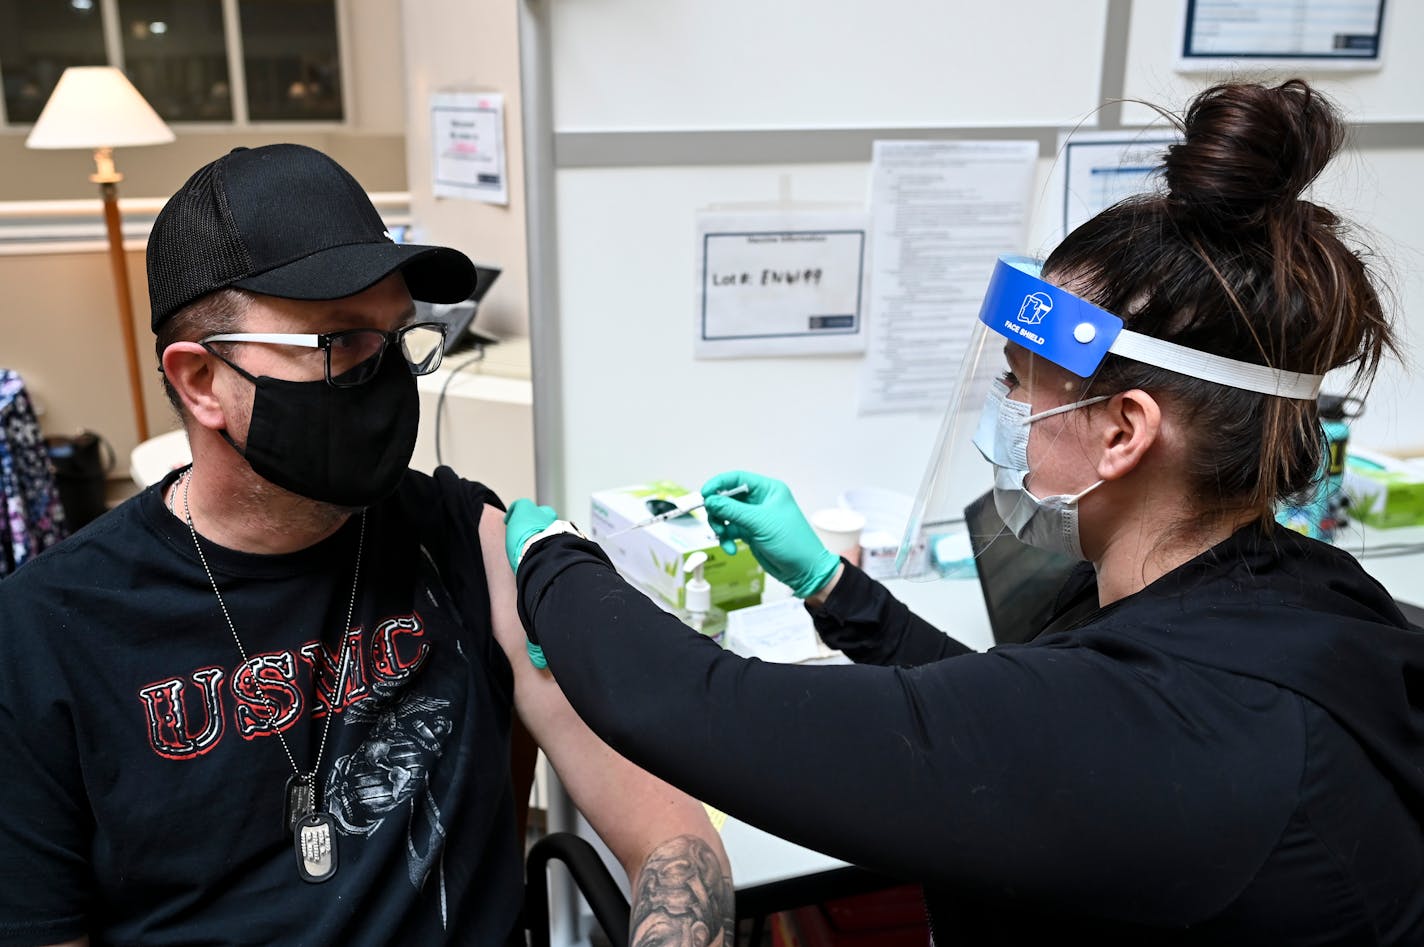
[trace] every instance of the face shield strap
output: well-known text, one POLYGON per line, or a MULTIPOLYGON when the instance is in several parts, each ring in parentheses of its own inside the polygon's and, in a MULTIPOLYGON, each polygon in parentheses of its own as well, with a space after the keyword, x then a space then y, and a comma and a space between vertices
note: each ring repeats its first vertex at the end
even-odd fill
POLYGON ((990 330, 1078 376, 1088 379, 1109 353, 1213 383, 1274 396, 1304 400, 1316 400, 1323 376, 1291 372, 1218 356, 1124 329, 1121 318, 1039 278, 1042 263, 1027 257, 1001 256, 994 270, 980 313, 980 321, 990 330))
POLYGON ((1229 359, 1123 329, 1112 343, 1109 351, 1120 356, 1214 383, 1263 394, 1302 400, 1315 400, 1318 396, 1323 376, 1284 371, 1266 366, 1229 359))

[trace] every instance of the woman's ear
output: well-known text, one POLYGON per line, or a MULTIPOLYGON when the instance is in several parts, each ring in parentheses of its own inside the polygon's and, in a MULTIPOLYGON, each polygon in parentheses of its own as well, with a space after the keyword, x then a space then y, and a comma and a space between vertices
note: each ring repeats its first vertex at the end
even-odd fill
POLYGON ((161 361, 164 375, 179 397, 188 412, 200 425, 215 430, 224 429, 227 425, 225 413, 214 389, 215 375, 212 364, 212 355, 197 342, 175 342, 165 348, 161 361))
POLYGON ((1122 477, 1135 470, 1159 437, 1162 417, 1159 404, 1151 395, 1139 389, 1133 389, 1114 396, 1102 405, 1098 412, 1099 432, 1105 450, 1097 466, 1097 474, 1101 479, 1111 481, 1122 477))

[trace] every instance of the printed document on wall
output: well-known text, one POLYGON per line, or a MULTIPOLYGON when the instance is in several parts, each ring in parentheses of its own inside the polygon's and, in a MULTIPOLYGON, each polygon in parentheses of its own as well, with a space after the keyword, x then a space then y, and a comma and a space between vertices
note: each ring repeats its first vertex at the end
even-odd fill
POLYGON ((456 197, 503 205, 509 204, 504 135, 504 110, 503 95, 495 93, 437 93, 431 97, 432 152, 434 161, 432 191, 438 197, 456 197))
POLYGON ((860 384, 860 410, 862 414, 911 411, 943 411, 958 373, 994 263, 1001 253, 1023 253, 1038 153, 1036 141, 875 141, 871 189, 871 272, 869 318, 870 342, 860 384))
POLYGON ((1118 132, 1078 131, 1059 135, 1058 149, 1046 196, 1055 226, 1048 245, 1054 246, 1080 225, 1110 206, 1126 198, 1162 188, 1161 168, 1167 148, 1180 140, 1172 131, 1144 129, 1118 132))
POLYGON ((697 270, 694 316, 694 355, 699 358, 856 353, 865 351, 865 284, 868 243, 868 218, 863 208, 706 210, 696 218, 697 270))

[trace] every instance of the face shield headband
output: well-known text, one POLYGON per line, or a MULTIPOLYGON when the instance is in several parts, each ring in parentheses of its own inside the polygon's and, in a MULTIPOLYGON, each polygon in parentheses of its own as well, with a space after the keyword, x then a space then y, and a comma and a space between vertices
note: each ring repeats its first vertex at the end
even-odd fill
POLYGON ((1291 372, 1214 355, 1125 329, 1119 317, 1040 278, 1041 263, 1026 257, 1000 256, 991 279, 978 317, 985 327, 1008 340, 1078 376, 1091 378, 1109 353, 1210 382, 1259 393, 1300 400, 1316 400, 1323 376, 1291 372))
MULTIPOLYGON (((1290 372, 1207 353, 1125 329, 1122 318, 1040 278, 1041 263, 1026 257, 1003 256, 995 266, 931 455, 903 533, 894 571, 900 577, 922 579, 974 576, 976 561, 998 534, 989 516, 977 525, 972 512, 990 484, 983 454, 973 443, 995 380, 1002 374, 1004 340, 1084 380, 1094 376, 1109 353, 1217 384, 1285 398, 1316 400, 1323 376, 1290 372)), ((1031 374, 1034 361, 1019 366, 1031 374)))

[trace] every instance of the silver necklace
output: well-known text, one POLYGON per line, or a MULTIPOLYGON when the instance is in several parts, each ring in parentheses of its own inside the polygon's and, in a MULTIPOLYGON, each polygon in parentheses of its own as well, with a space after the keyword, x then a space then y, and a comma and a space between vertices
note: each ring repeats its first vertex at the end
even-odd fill
MULTIPOLYGON (((333 687, 333 703, 328 708, 315 758, 310 772, 302 774, 281 729, 274 729, 293 771, 285 786, 284 826, 293 836, 299 875, 306 882, 320 883, 333 877, 338 867, 335 826, 332 815, 317 808, 317 778, 332 719, 335 715, 336 691, 345 679, 349 665, 350 649, 345 647, 344 633, 338 645, 342 650, 342 657, 333 687)), ((201 546, 191 515, 189 492, 192 470, 191 466, 182 476, 184 517, 200 561, 212 587, 233 639, 245 665, 249 659, 201 546)), ((356 560, 346 621, 343 630, 351 627, 360 573, 366 515, 362 510, 356 560)), ((272 717, 277 715, 276 703, 259 690, 262 701, 272 717)))

